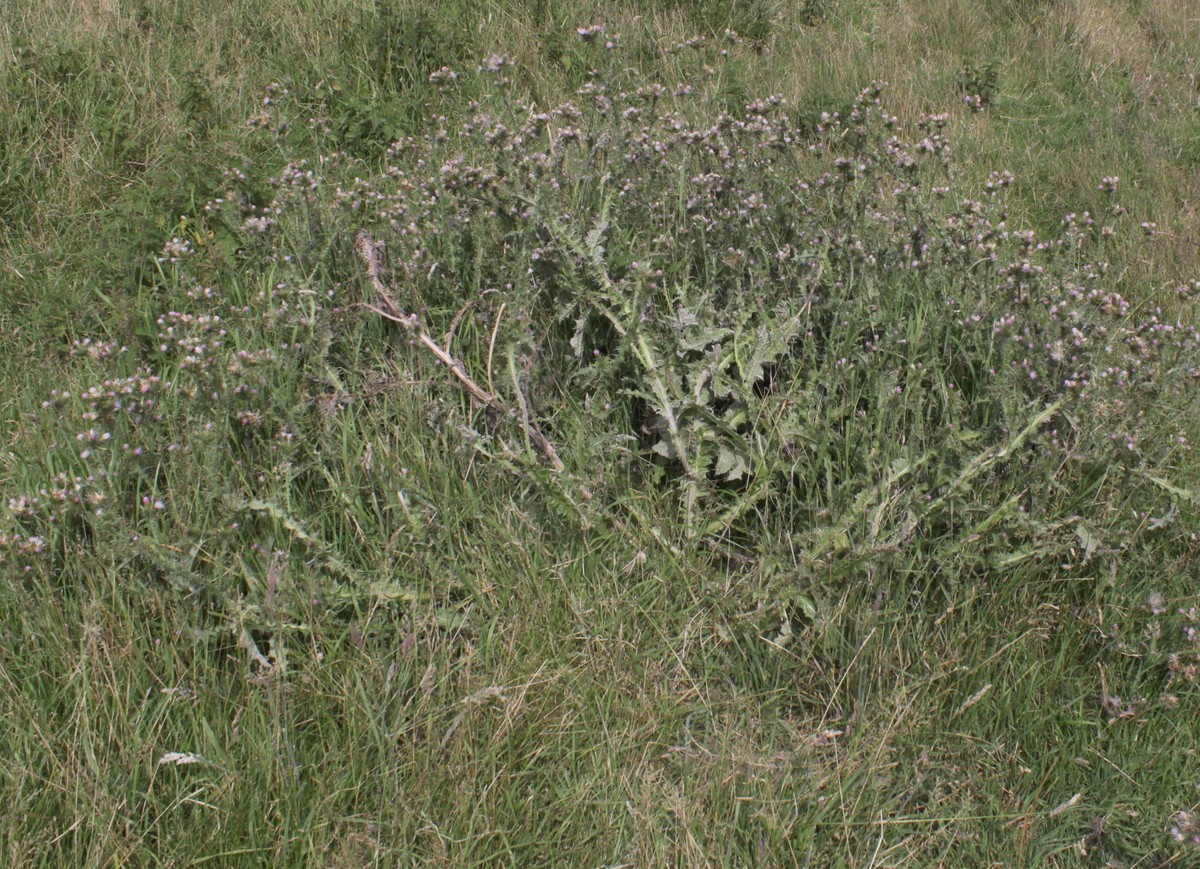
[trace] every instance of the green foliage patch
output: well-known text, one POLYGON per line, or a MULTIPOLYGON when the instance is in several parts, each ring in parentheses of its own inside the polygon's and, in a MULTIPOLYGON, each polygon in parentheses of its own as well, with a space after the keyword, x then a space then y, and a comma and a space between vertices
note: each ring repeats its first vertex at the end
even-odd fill
POLYGON ((5 864, 682 865, 1186 865, 1196 852, 1194 725, 1200 675, 1194 440, 1200 345, 1183 233, 1146 203, 1176 102, 1096 74, 1103 93, 1089 95, 1083 8, 993 2, 985 54, 928 59, 939 93, 832 79, 798 89, 794 60, 814 44, 871 40, 870 61, 846 55, 846 79, 889 56, 872 6, 819 3, 664 3, 599 20, 592 9, 552 3, 356 4, 322 0, 297 11, 246 4, 145 3, 95 30, 20 35, 0 71, 0 270, 4 448, 0 453, 0 710, 5 718, 5 864), (1004 54, 1044 18, 1070 38, 1024 66, 1004 54), (1123 142, 1118 127, 1154 115, 1170 121, 1123 142))

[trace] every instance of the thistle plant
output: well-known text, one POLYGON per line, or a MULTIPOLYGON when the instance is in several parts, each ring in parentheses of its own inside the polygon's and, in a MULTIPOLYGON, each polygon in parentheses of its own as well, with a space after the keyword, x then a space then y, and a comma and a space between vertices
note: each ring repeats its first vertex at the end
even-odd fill
MULTIPOLYGON (((456 120, 436 115, 426 135, 394 143, 380 172, 368 177, 360 164, 332 196, 335 206, 386 244, 395 293, 411 300, 432 331, 471 321, 480 341, 459 351, 476 382, 502 382, 506 406, 522 408, 552 440, 592 445, 566 458, 569 475, 603 481, 620 455, 635 478, 679 489, 682 526, 688 535, 740 536, 767 520, 774 534, 792 535, 811 559, 888 523, 896 530, 887 541, 872 540, 870 550, 900 550, 922 533, 943 534, 949 521, 961 546, 1013 552, 1014 541, 1071 525, 1069 515, 1049 516, 1051 493, 1078 486, 1097 473, 1116 483, 1188 445, 1182 426, 1172 443, 1142 444, 1143 431, 1161 431, 1162 420, 1144 417, 1150 395, 1179 408, 1193 390, 1197 332, 1186 320, 1124 298, 1105 260, 1105 247, 1123 225, 1117 178, 1100 182, 1113 204, 1106 215, 1068 214, 1055 238, 1010 226, 1004 197, 1018 179, 999 171, 978 190, 962 190, 946 131, 949 115, 931 115, 906 125, 885 110, 883 83, 864 88, 846 114, 828 114, 810 131, 777 95, 751 101, 735 113, 705 114, 686 83, 623 81, 612 46, 600 47, 595 25, 579 33, 596 66, 574 100, 546 110, 524 102, 512 86, 507 58, 489 57, 479 70, 486 96, 456 120)), ((1190 299, 1195 283, 1180 285, 1178 298, 1190 299)))

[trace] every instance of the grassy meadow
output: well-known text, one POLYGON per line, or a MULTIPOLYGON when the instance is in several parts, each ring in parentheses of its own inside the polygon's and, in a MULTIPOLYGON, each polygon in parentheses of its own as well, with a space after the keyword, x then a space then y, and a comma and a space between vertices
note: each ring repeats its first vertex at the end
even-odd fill
POLYGON ((1200 458, 1200 231, 1200 14, 1192 0, 648 0, 641 2, 406 0, 35 0, 0 5, 0 771, 0 861, 6 866, 521 866, 1200 867, 1200 458))

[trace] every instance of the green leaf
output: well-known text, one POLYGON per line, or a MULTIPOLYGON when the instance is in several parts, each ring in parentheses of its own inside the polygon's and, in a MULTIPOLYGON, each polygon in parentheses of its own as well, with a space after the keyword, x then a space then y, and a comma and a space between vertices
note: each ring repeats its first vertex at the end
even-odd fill
POLYGON ((1102 546, 1102 540, 1093 528, 1083 522, 1078 522, 1075 528, 1076 535, 1084 551, 1083 563, 1089 562, 1098 549, 1102 546))
POLYGON ((718 475, 730 481, 736 481, 744 478, 750 469, 749 461, 742 452, 733 450, 726 446, 719 447, 719 449, 714 471, 718 475))
POLYGON ((651 451, 668 459, 677 459, 677 451, 672 443, 669 439, 665 438, 660 440, 651 447, 651 451))
POLYGON ((1143 477, 1164 490, 1192 504, 1200 504, 1200 497, 1193 491, 1181 488, 1164 479, 1151 474, 1142 474, 1143 477))
POLYGON ((691 352, 702 351, 717 343, 724 341, 734 333, 731 329, 723 327, 712 327, 696 331, 679 339, 678 347, 680 351, 691 352))

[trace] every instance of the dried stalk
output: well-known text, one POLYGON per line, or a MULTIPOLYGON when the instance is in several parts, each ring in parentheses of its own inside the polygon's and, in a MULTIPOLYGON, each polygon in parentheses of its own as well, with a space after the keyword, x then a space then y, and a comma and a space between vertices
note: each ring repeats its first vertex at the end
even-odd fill
POLYGON ((471 378, 464 366, 422 329, 417 315, 404 312, 380 277, 377 246, 369 233, 361 229, 356 235, 356 249, 363 262, 379 301, 379 305, 365 304, 366 308, 383 317, 402 326, 417 337, 424 346, 453 373, 462 387, 478 401, 506 416, 515 419, 531 440, 543 453, 556 471, 563 471, 565 467, 549 440, 534 426, 525 419, 520 418, 495 394, 484 389, 471 378))

